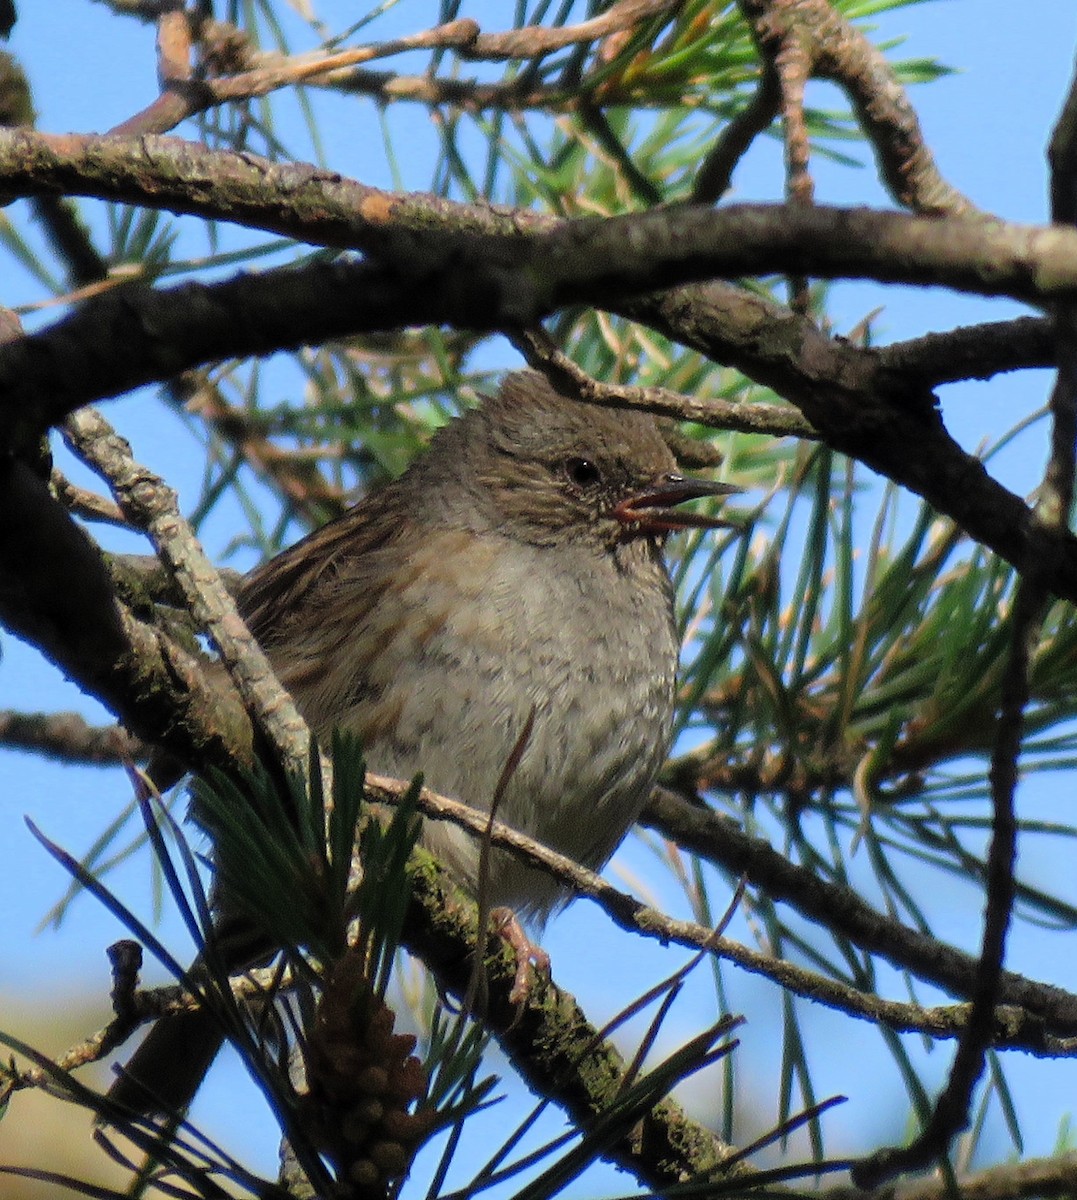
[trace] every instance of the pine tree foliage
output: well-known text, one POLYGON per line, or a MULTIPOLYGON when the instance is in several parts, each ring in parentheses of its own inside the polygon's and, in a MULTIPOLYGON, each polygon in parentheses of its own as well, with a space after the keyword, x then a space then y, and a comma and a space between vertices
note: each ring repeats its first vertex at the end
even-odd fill
POLYGON ((1033 1128, 1077 1031, 1077 992, 1066 964, 1077 894, 1041 863, 1068 859, 1077 830, 1064 799, 1077 762, 1077 544, 1069 530, 1074 468, 1077 100, 1060 96, 1047 171, 1054 225, 1030 233, 974 206, 938 170, 916 117, 915 96, 950 68, 876 41, 875 21, 918 0, 438 0, 386 0, 366 10, 334 0, 99 0, 96 22, 147 78, 155 47, 159 88, 102 134, 36 127, 35 110, 63 79, 26 77, 25 0, 0 16, 12 39, 0 72, 0 261, 0 369, 0 623, 107 707, 118 726, 16 709, 0 714, 3 745, 77 764, 122 764, 98 789, 100 836, 77 858, 56 820, 34 834, 71 880, 51 919, 75 904, 102 906, 129 934, 113 947, 113 1017, 61 1056, 47 1055, 2 1020, 0 1148, 32 1091, 96 1117, 96 1144, 125 1182, 62 1171, 48 1155, 0 1173, 85 1195, 547 1197, 563 1192, 699 1194, 1063 1195, 1077 1189, 1066 1098, 1053 1105, 1054 1154, 1033 1128), (237 576, 405 469, 439 426, 523 359, 592 403, 655 411, 680 462, 742 486, 728 531, 682 535, 669 546, 683 646, 675 748, 617 876, 569 878, 593 902, 586 935, 615 955, 625 978, 580 980, 578 1001, 561 988, 561 958, 520 1007, 508 1001, 515 963, 415 837, 418 813, 468 818, 415 780, 368 780, 355 742, 315 746, 230 608, 237 576), (84 1068, 122 1058, 136 1031, 163 1011, 197 1004, 215 1012, 264 1106, 212 1132, 179 1114, 164 1124, 119 1111, 84 1068), (829 281, 852 278, 1017 299, 1034 314, 880 345, 872 313, 843 338, 831 329, 829 281), (1045 367, 1058 375, 1046 407, 1034 396, 971 455, 952 437, 937 392, 944 384, 1045 367), (108 402, 131 393, 153 421, 181 431, 197 468, 161 479, 108 423, 108 402), (818 166, 871 167, 893 205, 838 209, 814 203, 818 166), (138 862, 201 954, 191 970, 115 879, 138 862), (766 204, 735 203, 735 171, 770 143, 784 152, 784 191, 766 204), (1002 486, 999 467, 1016 441, 1036 442, 1047 468, 1029 501, 1002 486), (258 1119, 281 1144, 281 1165, 248 1166, 229 1145, 240 1124, 258 1119), (261 951, 240 975, 221 952, 222 898, 261 951), (161 796, 142 772, 153 746, 180 783, 161 796), (174 976, 173 987, 141 986, 142 951, 174 976), (842 107, 812 107, 819 79, 842 107), (635 959, 658 967, 638 987, 635 959))

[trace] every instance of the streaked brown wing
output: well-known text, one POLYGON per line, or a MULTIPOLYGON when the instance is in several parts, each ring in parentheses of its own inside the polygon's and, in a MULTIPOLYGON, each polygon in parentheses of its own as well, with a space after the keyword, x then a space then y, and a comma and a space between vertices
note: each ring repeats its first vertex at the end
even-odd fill
POLYGON ((396 484, 391 484, 372 496, 366 497, 341 516, 310 534, 249 574, 243 584, 237 598, 238 607, 254 635, 266 646, 315 595, 320 580, 337 574, 342 561, 358 558, 404 535, 406 520, 402 514, 396 484))

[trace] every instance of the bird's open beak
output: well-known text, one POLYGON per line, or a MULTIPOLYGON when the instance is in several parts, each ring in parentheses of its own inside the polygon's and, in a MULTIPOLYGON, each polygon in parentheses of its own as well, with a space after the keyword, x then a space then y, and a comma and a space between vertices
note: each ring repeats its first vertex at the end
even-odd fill
POLYGON ((710 496, 725 496, 737 493, 743 490, 733 485, 702 480, 669 473, 661 476, 652 486, 621 501, 613 510, 614 516, 625 525, 639 527, 643 532, 658 534, 693 528, 711 529, 732 527, 732 523, 716 516, 678 511, 676 506, 689 501, 710 496))

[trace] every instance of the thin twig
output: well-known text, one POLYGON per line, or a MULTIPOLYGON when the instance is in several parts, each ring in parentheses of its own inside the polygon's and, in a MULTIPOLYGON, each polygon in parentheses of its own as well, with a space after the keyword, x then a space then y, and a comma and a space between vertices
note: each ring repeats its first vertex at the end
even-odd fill
POLYGON ((816 440, 820 435, 795 409, 769 404, 735 404, 713 397, 702 399, 659 387, 636 387, 603 383, 588 375, 563 353, 541 329, 519 331, 511 335, 512 342, 531 366, 557 380, 566 381, 582 399, 613 408, 636 409, 679 420, 699 421, 715 428, 816 440))
MULTIPOLYGON (((844 90, 853 104, 863 131, 874 147, 884 181, 898 202, 920 213, 976 213, 976 206, 943 178, 924 139, 917 116, 890 63, 856 26, 825 0, 738 0, 764 61, 773 63, 781 76, 782 56, 795 55, 800 61, 785 82, 797 89, 808 76, 829 79, 844 90)), ((787 98, 787 104, 796 102, 796 94, 787 98)))
POLYGON ((1051 1157, 1004 1163, 975 1173, 956 1177, 935 1174, 924 1178, 882 1186, 868 1190, 844 1186, 821 1190, 814 1194, 821 1200, 1046 1200, 1050 1198, 1070 1200, 1077 1191, 1077 1154, 1067 1153, 1051 1157))
MULTIPOLYGON (((141 1027, 173 1014, 194 1011, 200 1007, 199 999, 181 986, 175 984, 142 989, 136 988, 124 994, 123 1011, 105 1026, 71 1046, 52 1061, 59 1071, 70 1071, 100 1061, 120 1047, 141 1027)), ((267 993, 275 995, 287 992, 293 985, 292 974, 274 967, 251 970, 230 978, 229 983, 235 1002, 263 1001, 267 993)), ((4 1077, 5 1085, 12 1091, 49 1086, 51 1075, 41 1068, 30 1068, 4 1077)), ((114 947, 109 948, 116 982, 117 969, 113 956, 114 947)))
POLYGON ((925 386, 930 387, 973 379, 988 379, 997 374, 1021 369, 1055 367, 1057 360, 1054 328, 1050 318, 1029 316, 960 327, 874 348, 881 367, 907 380, 910 387, 925 386))
MULTIPOLYGON (((918 1032, 941 1038, 957 1037, 965 1026, 970 1005, 964 1004, 931 1008, 888 1000, 812 972, 782 958, 762 953, 731 939, 717 936, 713 930, 696 922, 669 917, 615 888, 600 876, 498 821, 491 823, 488 814, 422 788, 416 804, 424 816, 436 820, 450 820, 479 839, 489 836, 492 846, 512 849, 529 867, 535 867, 557 878, 559 882, 597 903, 614 923, 626 930, 667 943, 711 951, 750 972, 764 976, 790 992, 901 1032, 918 1032)), ((1000 1006, 993 1016, 999 1044, 1043 1047, 1043 1023, 1014 1006, 1000 1006), (1017 1029, 1016 1040, 1008 1032, 1017 1029)), ((398 804, 410 786, 405 782, 371 774, 366 777, 366 793, 373 802, 398 804)), ((1056 1042, 1065 1053, 1077 1046, 1077 1039, 1056 1042)))
MULTIPOLYGON (((763 839, 745 832, 736 821, 701 805, 691 804, 666 788, 654 791, 643 821, 685 850, 701 855, 736 876, 743 876, 771 900, 782 903, 844 938, 956 996, 972 996, 977 958, 877 911, 850 888, 831 883, 785 857, 763 839)), ((1070 1045, 1077 1034, 1077 994, 1008 971, 1000 977, 1000 1000, 1014 1014, 1024 1014, 1015 1025, 1008 1025, 1003 1036, 1006 1045, 1021 1043, 1035 1053, 1046 1052, 1045 1030, 1066 1034, 1065 1045, 1070 1045)))
MULTIPOLYGON (((561 48, 593 41, 624 31, 651 17, 675 13, 684 0, 622 0, 592 19, 561 27, 529 26, 504 32, 484 34, 475 19, 463 18, 382 43, 291 56, 251 52, 242 56, 246 70, 222 76, 209 73, 194 80, 190 64, 191 18, 183 10, 182 0, 169 0, 158 7, 158 42, 162 92, 149 106, 111 129, 113 135, 137 135, 168 132, 186 119, 222 103, 248 101, 291 86, 356 79, 355 69, 372 61, 422 49, 454 49, 464 58, 487 61, 539 58, 561 48)), ((207 68, 219 61, 218 50, 225 39, 235 59, 236 38, 223 38, 228 27, 219 22, 206 22, 207 68)), ((520 89, 510 83, 501 86, 507 96, 520 89)), ((392 75, 383 84, 392 91, 392 75)))
POLYGON ((118 765, 143 756, 144 748, 119 725, 92 727, 78 712, 36 713, 2 710, 0 714, 0 743, 8 747, 32 751, 55 761, 85 765, 118 765))
POLYGON ((232 598, 179 511, 175 494, 157 477, 135 461, 128 445, 103 418, 92 409, 82 409, 68 418, 64 433, 73 451, 107 479, 122 510, 133 523, 146 530, 178 582, 196 619, 212 638, 250 710, 282 754, 285 765, 299 777, 305 777, 309 766, 310 734, 289 695, 280 687, 264 654, 238 614, 232 598))
POLYGON ((691 203, 704 204, 716 203, 730 187, 734 170, 758 135, 767 129, 780 111, 781 97, 777 74, 772 65, 767 61, 763 66, 757 90, 745 109, 728 123, 699 168, 692 188, 691 203))
POLYGON ((54 468, 51 474, 50 484, 57 497, 72 514, 87 520, 101 522, 129 529, 129 522, 118 505, 102 496, 74 484, 67 480, 60 471, 54 468))

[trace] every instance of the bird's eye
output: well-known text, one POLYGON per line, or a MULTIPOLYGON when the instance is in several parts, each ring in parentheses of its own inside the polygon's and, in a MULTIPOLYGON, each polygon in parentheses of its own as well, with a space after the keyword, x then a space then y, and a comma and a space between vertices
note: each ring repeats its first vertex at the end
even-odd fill
POLYGON ((567 478, 578 487, 590 487, 600 483, 602 478, 600 470, 592 460, 584 457, 573 457, 566 460, 564 467, 567 478))

